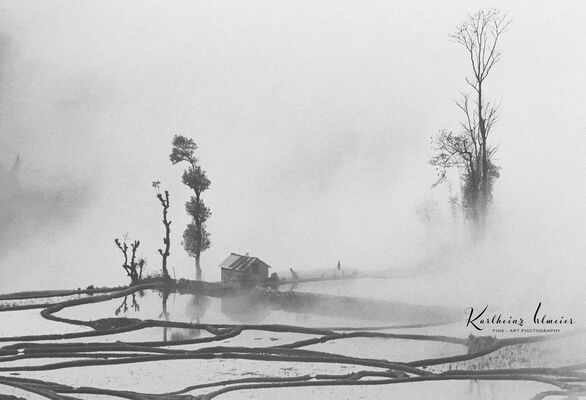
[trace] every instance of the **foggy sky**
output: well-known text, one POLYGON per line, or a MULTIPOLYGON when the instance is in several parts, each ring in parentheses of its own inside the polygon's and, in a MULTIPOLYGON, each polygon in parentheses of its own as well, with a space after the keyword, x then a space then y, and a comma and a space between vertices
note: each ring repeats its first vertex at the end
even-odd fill
POLYGON ((584 277, 586 218, 583 203, 586 192, 586 118, 584 114, 586 51, 583 41, 586 6, 583 2, 490 2, 450 1, 437 8, 421 1, 339 2, 218 1, 202 2, 125 1, 4 1, 0 13, 2 48, 0 99, 0 160, 7 165, 18 152, 23 156, 23 179, 33 187, 54 179, 88 190, 84 211, 65 227, 53 228, 51 234, 5 243, 11 253, 0 259, 0 267, 9 276, 0 286, 22 288, 52 286, 101 285, 125 281, 113 239, 127 233, 142 241, 141 250, 153 271, 160 263, 158 253, 163 232, 159 205, 150 186, 154 179, 171 192, 172 245, 170 262, 177 276, 194 277, 193 263, 180 246, 181 234, 188 219, 183 209, 190 193, 181 183, 182 166, 171 166, 168 158, 174 133, 192 137, 198 145, 197 155, 213 184, 204 199, 213 212, 208 225, 213 247, 201 256, 205 279, 218 279, 217 265, 232 251, 258 256, 278 270, 334 267, 339 259, 346 267, 376 269, 406 267, 434 258, 440 266, 504 268, 512 279, 523 280, 529 298, 533 289, 553 293, 565 279, 584 277), (445 227, 430 229, 416 216, 417 205, 436 201, 440 209, 446 207, 447 188, 430 189, 436 175, 429 165, 430 139, 439 129, 457 129, 460 116, 453 100, 467 88, 464 79, 470 68, 465 51, 447 37, 467 14, 486 7, 498 7, 514 19, 501 43, 502 59, 486 82, 487 96, 502 107, 493 140, 501 143, 496 162, 501 168, 486 247, 470 250, 458 235, 450 238, 445 227))

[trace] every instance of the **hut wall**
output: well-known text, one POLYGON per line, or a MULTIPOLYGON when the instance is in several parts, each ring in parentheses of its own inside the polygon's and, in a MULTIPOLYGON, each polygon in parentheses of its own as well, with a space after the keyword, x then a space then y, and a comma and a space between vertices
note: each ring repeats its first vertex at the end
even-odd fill
POLYGON ((265 282, 268 278, 268 265, 258 261, 252 265, 246 270, 245 281, 245 286, 250 287, 255 286, 260 283, 265 282))
POLYGON ((221 269, 221 279, 222 283, 226 284, 232 287, 237 288, 242 287, 244 283, 244 273, 241 271, 237 271, 225 269, 221 269))
POLYGON ((260 283, 265 282, 268 278, 268 265, 262 262, 257 262, 250 266, 244 271, 239 270, 239 271, 221 268, 221 281, 226 284, 235 288, 248 287, 253 287, 260 283))

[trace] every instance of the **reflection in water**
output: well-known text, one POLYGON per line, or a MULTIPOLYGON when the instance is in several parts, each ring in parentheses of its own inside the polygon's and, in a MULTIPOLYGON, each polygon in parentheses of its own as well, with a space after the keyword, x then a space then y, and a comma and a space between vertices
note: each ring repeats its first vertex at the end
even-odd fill
MULTIPOLYGON (((170 289, 166 287, 160 292, 160 294, 162 298, 162 310, 160 314, 159 315, 159 319, 163 318, 167 321, 169 321, 169 318, 170 314, 168 311, 167 307, 167 303, 170 293, 170 289)), ((169 328, 164 326, 163 331, 163 341, 168 341, 168 332, 169 328)))
POLYGON ((478 381, 474 381, 472 380, 468 382, 468 391, 469 395, 468 397, 469 399, 473 399, 480 398, 481 391, 480 388, 478 381))
MULTIPOLYGON (((193 294, 185 309, 185 313, 191 322, 199 324, 202 318, 204 317, 210 302, 210 298, 201 294, 193 294)), ((200 337, 203 331, 200 329, 181 329, 179 330, 174 330, 171 335, 171 340, 175 341, 200 337)))
MULTIPOLYGON (((209 294, 205 289, 178 294, 173 287, 161 288, 154 290, 147 290, 142 293, 128 296, 116 307, 115 314, 134 312, 144 318, 150 318, 188 322, 199 324, 207 322, 212 323, 250 324, 269 323, 289 324, 298 323, 305 325, 324 326, 324 324, 334 326, 363 326, 381 323, 388 324, 397 324, 446 323, 452 320, 452 312, 441 307, 425 306, 380 300, 316 294, 292 291, 280 292, 269 290, 263 291, 259 290, 251 291, 234 296, 220 296, 216 293, 209 294), (172 292, 174 301, 169 302, 172 292)), ((200 332, 187 332, 185 328, 167 328, 163 336, 169 338, 170 331, 177 330, 175 337, 188 335, 192 338, 200 332)))
MULTIPOLYGON (((185 315, 189 318, 190 322, 199 324, 204 316, 210 301, 208 297, 201 294, 193 294, 185 310, 185 315)), ((164 327, 163 330, 163 340, 166 341, 170 340, 172 341, 176 341, 200 337, 202 333, 202 329, 177 329, 164 327)), ((168 299, 171 291, 167 288, 161 292, 162 302, 162 311, 159 316, 159 318, 163 318, 168 321, 170 316, 167 306, 168 299)))
POLYGON ((192 322, 200 323, 201 319, 204 317, 210 302, 210 298, 207 296, 197 293, 199 294, 193 294, 185 310, 186 314, 192 322))
MULTIPOLYGON (((389 304, 396 307, 387 313, 379 312, 379 317, 389 318, 383 323, 394 323, 396 318, 402 316, 399 307, 405 307, 421 320, 439 317, 435 314, 429 315, 427 311, 437 311, 432 307, 420 307, 397 303, 364 299, 357 301, 335 296, 314 296, 293 292, 252 291, 233 297, 205 296, 202 291, 176 294, 170 300, 171 290, 149 290, 142 293, 115 300, 116 304, 107 306, 109 315, 117 305, 115 313, 127 313, 142 319, 157 318, 181 322, 228 324, 278 324, 314 327, 318 326, 358 327, 379 325, 379 320, 365 322, 365 317, 376 316, 371 308, 363 308, 360 316, 354 311, 364 304, 380 308, 389 304)), ((577 349, 585 348, 583 338, 567 339, 557 345, 557 342, 509 346, 483 357, 433 368, 429 372, 440 373, 449 370, 474 370, 520 368, 556 367, 580 363, 584 358, 577 349), (567 359, 563 349, 572 349, 567 359)), ((438 342, 383 340, 375 338, 357 338, 346 341, 334 341, 314 350, 343 354, 347 356, 394 360, 402 362, 464 354, 465 350, 460 346, 438 342)), ((460 397, 476 400, 499 398, 521 398, 520 393, 535 394, 538 390, 534 382, 525 384, 468 380, 457 383, 460 397)), ((154 333, 161 341, 161 333, 159 329, 163 329, 163 341, 179 342, 209 336, 204 330, 175 328, 158 328, 149 330, 147 338, 152 342, 154 333)), ((416 328, 405 333, 418 334, 445 334, 463 337, 458 325, 447 325, 440 331, 435 328, 416 328)), ((257 346, 261 336, 267 342, 280 340, 280 345, 292 340, 287 336, 255 334, 253 338, 245 335, 240 338, 244 346, 257 346)), ((477 350, 490 346, 493 339, 478 337, 473 342, 477 350)), ((222 373, 225 364, 209 362, 210 369, 216 369, 222 373)), ((305 367, 295 370, 300 374, 308 373, 305 367)), ((435 384, 429 383, 422 386, 423 390, 435 384)))
POLYGON ((167 307, 167 303, 170 293, 170 289, 166 288, 160 292, 160 296, 162 297, 162 310, 160 314, 159 313, 159 318, 162 318, 168 321, 169 321, 169 317, 170 313, 168 311, 167 307))
MULTIPOLYGON (((192 294, 185 310, 185 314, 190 322, 200 324, 211 302, 211 298, 201 294, 192 294)), ((198 329, 187 329, 163 327, 163 341, 189 339, 198 337, 202 335, 202 330, 198 329)), ((115 309, 114 313, 117 317, 121 313, 126 314, 130 309, 138 313, 141 309, 138 299, 144 297, 145 291, 140 291, 124 297, 120 305, 115 309)), ((172 292, 170 288, 163 288, 152 293, 157 293, 161 300, 161 311, 157 317, 164 320, 169 321, 171 316, 170 308, 174 307, 168 305, 169 299, 172 292)))
POLYGON ((480 400, 487 399, 492 399, 499 398, 502 393, 498 393, 500 387, 502 392, 502 387, 498 385, 493 382, 471 380, 468 384, 468 398, 472 400, 476 399, 480 400))
POLYGON ((271 311, 268 306, 258 301, 258 299, 252 296, 241 295, 243 296, 229 297, 225 297, 221 298, 221 309, 222 313, 232 320, 238 322, 243 323, 258 324, 265 320, 271 313, 271 311))
MULTIPOLYGON (((128 304, 128 297, 130 296, 125 296, 122 302, 119 307, 115 310, 115 314, 116 316, 120 314, 120 312, 126 313, 129 309, 128 304)), ((131 296, 132 300, 131 305, 132 309, 137 312, 141 309, 136 299, 136 293, 132 293, 131 296)), ((144 292, 140 291, 138 293, 140 297, 144 297, 144 292)))

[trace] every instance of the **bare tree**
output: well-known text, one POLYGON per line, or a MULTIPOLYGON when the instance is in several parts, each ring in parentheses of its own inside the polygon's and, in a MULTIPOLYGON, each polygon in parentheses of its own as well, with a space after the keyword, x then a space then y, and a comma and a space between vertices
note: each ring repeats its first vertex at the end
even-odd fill
POLYGON ((439 177, 436 185, 444 181, 448 170, 454 167, 460 171, 462 179, 462 204, 468 217, 472 219, 481 233, 484 229, 485 219, 492 196, 494 180, 499 177, 499 169, 493 162, 493 156, 498 148, 489 143, 489 136, 496 121, 498 108, 485 99, 484 84, 491 71, 501 58, 501 54, 497 47, 502 34, 507 30, 510 20, 498 10, 491 9, 477 12, 469 16, 450 36, 455 42, 463 46, 467 51, 472 69, 472 75, 464 79, 473 90, 472 95, 463 92, 461 99, 455 103, 464 115, 458 133, 442 129, 433 140, 435 154, 429 162, 437 168, 439 177))
POLYGON ((143 268, 145 264, 145 260, 141 258, 137 260, 136 257, 136 252, 140 244, 140 241, 136 240, 131 243, 130 247, 131 253, 130 259, 129 261, 128 252, 129 248, 127 242, 127 237, 126 234, 122 242, 117 237, 114 241, 117 246, 121 251, 123 255, 124 259, 122 266, 128 276, 131 280, 131 284, 136 284, 142 278, 142 274, 143 268))
POLYGON ((167 259, 170 254, 170 229, 171 221, 169 221, 167 216, 170 203, 169 202, 169 192, 164 190, 164 197, 160 190, 160 181, 155 181, 151 184, 155 190, 156 196, 159 200, 163 208, 163 222, 165 229, 165 236, 163 239, 164 249, 157 249, 162 258, 162 273, 164 278, 169 279, 170 277, 168 272, 167 263, 167 259))

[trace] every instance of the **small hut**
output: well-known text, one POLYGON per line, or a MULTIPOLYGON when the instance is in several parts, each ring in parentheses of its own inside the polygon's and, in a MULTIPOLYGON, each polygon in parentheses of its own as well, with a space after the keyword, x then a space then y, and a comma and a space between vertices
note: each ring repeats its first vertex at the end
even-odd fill
POLYGON ((235 253, 231 253, 219 266, 221 269, 221 282, 236 288, 248 288, 253 287, 260 283, 267 281, 268 277, 268 269, 271 267, 258 258, 245 255, 239 255, 235 253))

